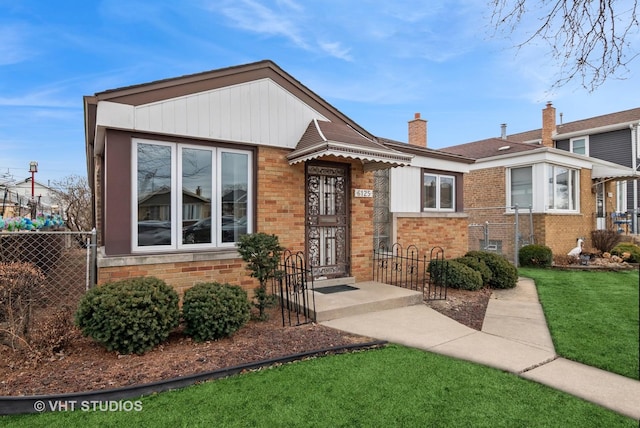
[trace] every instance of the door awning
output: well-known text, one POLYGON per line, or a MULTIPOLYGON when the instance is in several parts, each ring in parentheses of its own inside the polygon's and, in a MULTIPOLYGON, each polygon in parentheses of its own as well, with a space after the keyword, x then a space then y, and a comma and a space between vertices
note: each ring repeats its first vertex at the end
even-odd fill
POLYGON ((608 163, 599 163, 593 165, 591 175, 592 180, 597 180, 598 182, 609 181, 623 181, 636 179, 640 179, 640 173, 634 169, 607 162, 608 163))
POLYGON ((360 160, 363 164, 365 170, 372 170, 409 165, 413 156, 389 148, 364 136, 346 124, 314 120, 308 126, 293 152, 287 156, 289 164, 293 164, 326 157, 333 156, 360 160))

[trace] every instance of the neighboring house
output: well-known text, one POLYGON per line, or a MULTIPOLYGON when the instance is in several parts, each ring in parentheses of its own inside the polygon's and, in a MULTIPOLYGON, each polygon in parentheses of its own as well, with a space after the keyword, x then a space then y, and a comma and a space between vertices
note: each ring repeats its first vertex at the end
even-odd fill
MULTIPOLYGON (((583 238, 589 244, 590 232, 597 228, 597 203, 596 188, 600 182, 615 201, 616 181, 636 176, 634 169, 535 143, 524 143, 513 141, 504 136, 441 149, 447 152, 466 156, 477 160, 465 180, 465 207, 469 212, 470 224, 483 225, 486 221, 495 225, 513 224, 516 204, 524 221, 531 217, 530 229, 534 232, 532 237, 527 231, 519 230, 518 245, 533 243, 545 245, 551 248, 554 254, 565 254, 575 247, 578 238, 583 238)), ((508 253, 515 247, 515 240, 490 242, 493 249, 508 253)))
POLYGON ((55 190, 35 180, 32 187, 32 183, 31 176, 6 186, 0 187, 0 195, 1 201, 0 216, 3 212, 6 218, 14 216, 30 216, 32 204, 32 198, 37 207, 37 213, 50 214, 60 214, 58 205, 54 203, 55 190))
POLYGON ((466 252, 467 226, 463 206, 463 174, 469 171, 470 159, 426 148, 426 121, 421 147, 380 139, 371 134, 269 60, 255 63, 101 92, 84 98, 86 141, 89 181, 95 203, 95 220, 100 248, 98 262, 98 283, 134 276, 153 275, 164 279, 180 291, 202 281, 228 282, 248 287, 255 285, 234 246, 241 233, 263 232, 278 235, 281 245, 294 252, 303 250, 316 278, 355 277, 356 281, 371 280, 373 245, 414 244, 424 252, 435 246, 443 247, 449 258, 466 252), (186 197, 196 195, 211 202, 199 215, 206 216, 195 223, 193 198, 186 197))
MULTIPOLYGON (((640 141, 640 108, 632 109, 566 123, 557 123, 556 110, 549 102, 542 112, 542 128, 507 136, 508 140, 529 143, 537 143, 547 146, 612 162, 634 170, 638 170, 638 145, 640 141)), ((597 228, 619 230, 625 219, 630 225, 630 232, 638 233, 638 211, 640 190, 637 179, 631 180, 615 180, 616 198, 611 199, 611 192, 605 190, 605 181, 596 182, 595 190, 597 199, 597 228)))

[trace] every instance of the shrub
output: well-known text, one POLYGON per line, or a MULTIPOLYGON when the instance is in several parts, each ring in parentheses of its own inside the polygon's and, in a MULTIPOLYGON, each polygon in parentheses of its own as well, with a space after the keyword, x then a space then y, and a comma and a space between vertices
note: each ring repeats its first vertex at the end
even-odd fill
POLYGON ((180 318, 177 293, 162 280, 152 277, 126 279, 90 289, 81 300, 75 315, 75 322, 85 336, 89 336, 106 347, 110 351, 114 350, 123 354, 142 354, 168 338, 169 334, 179 323, 180 318))
POLYGON ((428 270, 431 277, 434 282, 441 285, 446 282, 447 287, 468 290, 477 290, 483 287, 483 283, 481 274, 470 267, 464 264, 451 260, 446 261, 434 260, 429 263, 428 270))
POLYGON ((548 246, 532 244, 521 247, 519 251, 519 265, 525 267, 529 266, 546 268, 551 266, 553 261, 553 256, 552 251, 548 246))
POLYGON ((492 276, 489 282, 490 287, 499 289, 514 288, 517 284, 518 276, 517 269, 505 258, 501 255, 484 251, 471 251, 464 255, 470 257, 483 261, 492 272, 492 276))
POLYGON ((237 247, 238 252, 242 258, 247 264, 246 268, 251 271, 251 276, 258 279, 259 285, 255 290, 254 296, 255 300, 254 306, 259 309, 259 319, 264 320, 266 319, 265 309, 270 306, 275 302, 275 297, 268 294, 266 284, 269 279, 275 278, 280 274, 277 270, 281 255, 284 248, 280 246, 279 241, 277 236, 264 233, 252 233, 254 234, 241 235, 237 247))
POLYGON ((30 335, 31 358, 38 360, 50 357, 64 349, 69 345, 76 336, 77 332, 73 325, 73 310, 69 307, 48 309, 47 313, 38 318, 38 322, 34 327, 30 335))
POLYGON ((621 235, 611 230, 595 230, 591 232, 591 242, 593 247, 598 250, 602 253, 609 252, 621 241, 621 235))
POLYGON ((617 245, 611 250, 611 254, 618 256, 622 258, 626 261, 630 263, 640 263, 640 246, 637 245, 630 242, 624 242, 617 245))
POLYGON ((488 284, 493 274, 484 261, 476 258, 470 257, 460 257, 453 260, 457 262, 461 263, 471 268, 481 274, 483 285, 488 284))
POLYGON ((195 341, 199 342, 218 339, 229 336, 246 324, 250 317, 250 306, 246 292, 239 287, 227 284, 209 283, 200 283, 185 291, 183 298, 183 318, 185 322, 185 333, 193 337, 195 341))
POLYGON ((0 342, 10 346, 14 349, 28 346, 29 329, 32 324, 31 317, 34 304, 40 294, 45 277, 41 270, 31 263, 15 262, 0 263, 0 324, 4 324, 0 334, 0 342))

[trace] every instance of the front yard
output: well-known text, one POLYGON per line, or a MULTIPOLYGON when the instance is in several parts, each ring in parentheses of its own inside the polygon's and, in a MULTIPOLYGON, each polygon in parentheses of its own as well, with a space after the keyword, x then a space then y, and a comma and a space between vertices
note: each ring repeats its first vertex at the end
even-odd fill
POLYGON ((519 274, 534 279, 555 347, 557 353, 565 358, 613 372, 635 379, 640 379, 639 364, 639 289, 638 270, 614 272, 604 271, 569 271, 550 269, 529 269, 520 268, 519 274))

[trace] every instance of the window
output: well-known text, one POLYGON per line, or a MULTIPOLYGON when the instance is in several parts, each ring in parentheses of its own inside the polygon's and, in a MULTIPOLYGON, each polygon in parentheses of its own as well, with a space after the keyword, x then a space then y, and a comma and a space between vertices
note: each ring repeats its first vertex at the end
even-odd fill
POLYGON ((423 173, 423 211, 436 210, 455 211, 455 176, 440 175, 431 173, 423 173))
POLYGON ((251 231, 251 160, 252 152, 248 151, 135 139, 133 146, 133 204, 136 208, 133 214, 133 224, 137 224, 137 230, 133 230, 132 243, 134 251, 155 251, 198 248, 210 248, 230 246, 242 235, 251 231))
POLYGON ((547 179, 546 208, 552 210, 577 210, 578 178, 578 171, 564 167, 553 165, 547 165, 547 179))
POLYGON ((510 169, 510 202, 511 206, 527 207, 532 206, 533 200, 533 190, 532 169, 531 165, 526 167, 514 168, 510 169))
POLYGON ((616 210, 617 212, 621 212, 623 213, 627 211, 627 181, 617 181, 616 184, 616 193, 617 197, 616 210))
POLYGON ((587 156, 589 155, 588 144, 588 137, 581 137, 577 138, 570 139, 570 146, 569 150, 570 152, 587 156))

